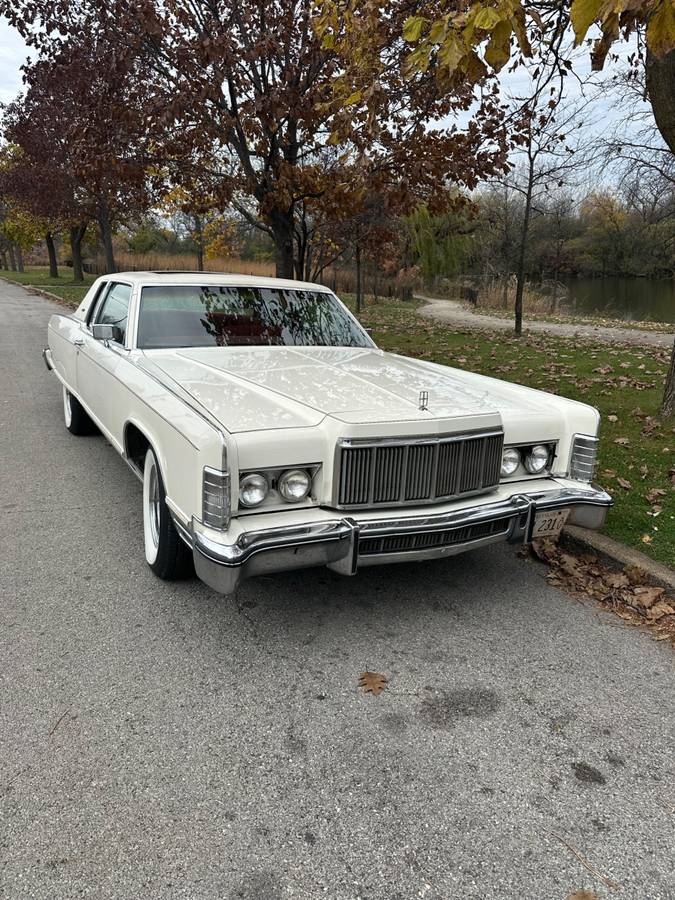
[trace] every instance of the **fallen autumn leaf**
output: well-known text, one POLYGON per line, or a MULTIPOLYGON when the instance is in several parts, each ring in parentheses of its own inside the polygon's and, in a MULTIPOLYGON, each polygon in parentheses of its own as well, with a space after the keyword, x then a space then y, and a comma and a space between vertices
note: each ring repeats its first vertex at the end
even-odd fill
POLYGON ((384 675, 374 672, 366 671, 360 674, 359 685, 365 693, 369 692, 375 695, 379 695, 386 687, 388 680, 384 675))

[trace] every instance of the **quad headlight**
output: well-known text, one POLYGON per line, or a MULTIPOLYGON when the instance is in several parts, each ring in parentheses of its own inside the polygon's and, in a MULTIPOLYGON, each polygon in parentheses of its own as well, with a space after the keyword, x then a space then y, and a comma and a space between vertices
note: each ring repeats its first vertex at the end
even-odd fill
POLYGON ((277 487, 280 494, 284 500, 290 503, 300 502, 306 498, 311 488, 311 479, 307 471, 300 469, 285 470, 278 478, 277 487))
POLYGON ((548 445, 534 445, 524 459, 524 463, 525 467, 530 474, 539 474, 546 469, 550 455, 550 451, 548 445))
POLYGON ((546 472, 550 465, 554 455, 555 444, 543 444, 514 446, 506 447, 503 452, 500 473, 501 478, 508 478, 515 475, 523 475, 523 468, 529 475, 540 475, 546 472))
POLYGON ((265 500, 269 492, 269 484, 267 478, 262 473, 249 473, 242 476, 240 480, 239 491, 239 500, 242 505, 249 508, 257 506, 265 500))
POLYGON ((278 507, 280 503, 286 503, 293 504, 302 502, 310 495, 314 476, 319 466, 313 465, 306 468, 270 469, 265 468, 261 471, 251 471, 241 473, 239 483, 239 500, 240 506, 247 508, 257 507, 267 500, 267 507, 278 507))
POLYGON ((521 454, 519 450, 513 447, 511 448, 506 448, 503 453, 500 474, 503 477, 508 477, 514 474, 521 464, 521 454))

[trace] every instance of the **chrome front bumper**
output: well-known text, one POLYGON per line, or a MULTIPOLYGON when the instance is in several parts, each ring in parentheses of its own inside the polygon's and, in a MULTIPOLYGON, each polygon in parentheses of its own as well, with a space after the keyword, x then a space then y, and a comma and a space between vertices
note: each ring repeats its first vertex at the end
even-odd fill
POLYGON ((558 487, 554 489, 515 494, 506 499, 441 512, 421 514, 419 508, 406 516, 400 514, 391 518, 375 517, 364 512, 354 516, 345 516, 324 509, 325 518, 297 525, 289 525, 242 532, 233 543, 226 543, 207 533, 195 522, 190 530, 179 526, 180 535, 192 546, 196 572, 201 579, 215 590, 225 594, 232 593, 242 579, 256 575, 324 565, 342 574, 353 575, 360 566, 439 558, 456 554, 491 543, 506 541, 513 543, 527 542, 530 538, 535 513, 544 510, 570 509, 569 523, 593 529, 601 528, 613 499, 605 491, 588 485, 583 487, 558 487))

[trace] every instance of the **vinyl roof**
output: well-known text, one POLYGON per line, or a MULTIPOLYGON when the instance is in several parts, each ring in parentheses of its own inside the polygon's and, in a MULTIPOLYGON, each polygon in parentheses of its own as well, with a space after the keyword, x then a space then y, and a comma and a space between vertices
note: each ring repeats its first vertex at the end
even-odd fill
POLYGON ((140 284, 160 284, 164 283, 181 284, 262 287, 285 289, 299 289, 319 291, 329 291, 329 288, 319 284, 285 279, 280 279, 270 276, 248 275, 221 272, 179 271, 134 271, 130 272, 121 272, 106 276, 106 280, 120 279, 140 284))

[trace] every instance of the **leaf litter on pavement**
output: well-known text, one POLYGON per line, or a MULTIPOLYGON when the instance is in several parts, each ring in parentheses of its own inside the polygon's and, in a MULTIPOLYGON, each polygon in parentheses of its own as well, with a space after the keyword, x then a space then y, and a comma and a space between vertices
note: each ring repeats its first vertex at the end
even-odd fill
POLYGON ((378 696, 386 687, 388 680, 383 674, 369 671, 366 671, 360 674, 359 682, 359 686, 363 689, 364 693, 371 693, 378 696))
POLYGON ((614 613, 628 624, 648 627, 653 637, 658 640, 669 640, 675 647, 675 598, 664 587, 649 585, 645 571, 636 566, 625 566, 621 572, 612 571, 600 562, 597 556, 590 554, 573 555, 551 540, 534 541, 530 547, 536 557, 549 565, 548 582, 562 588, 575 597, 594 599, 602 608, 614 613))

